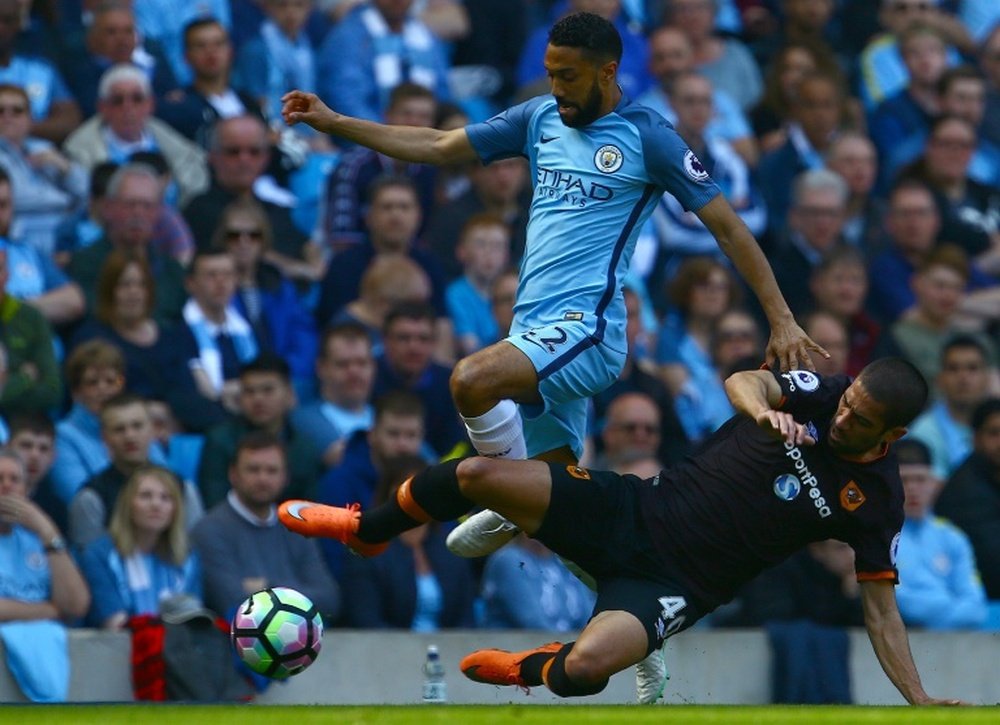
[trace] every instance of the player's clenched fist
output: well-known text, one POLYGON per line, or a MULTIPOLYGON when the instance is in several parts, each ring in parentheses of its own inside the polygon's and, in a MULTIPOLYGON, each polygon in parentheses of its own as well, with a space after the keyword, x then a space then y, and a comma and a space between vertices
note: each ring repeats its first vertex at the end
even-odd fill
POLYGON ((318 125, 334 116, 333 112, 314 94, 295 90, 285 94, 282 98, 282 117, 286 124, 291 125, 300 122, 304 122, 318 129, 318 125))

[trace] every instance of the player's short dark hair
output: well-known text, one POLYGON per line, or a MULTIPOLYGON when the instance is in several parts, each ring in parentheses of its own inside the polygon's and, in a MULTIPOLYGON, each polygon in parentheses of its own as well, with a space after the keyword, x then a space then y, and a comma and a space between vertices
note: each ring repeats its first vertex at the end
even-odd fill
POLYGON ((1000 398, 993 397, 985 400, 978 404, 974 410, 970 419, 970 424, 973 431, 978 434, 992 416, 1000 414, 1000 398))
POLYGON ((402 319, 407 320, 428 321, 433 328, 437 318, 437 312, 432 305, 428 303, 402 302, 393 306, 386 314, 384 320, 382 329, 384 335, 396 321, 402 319))
POLYGON ((984 341, 974 335, 967 333, 959 333, 948 338, 942 346, 940 355, 940 359, 942 363, 951 351, 957 349, 976 349, 984 361, 989 361, 990 357, 990 351, 987 347, 984 341))
POLYGON ((858 377, 866 392, 885 408, 884 425, 886 429, 908 425, 925 408, 929 391, 927 382, 917 368, 910 362, 900 357, 884 357, 869 363, 861 372, 858 377))
POLYGON ((589 60, 603 64, 611 60, 620 62, 622 55, 622 43, 620 35, 612 23, 595 13, 577 12, 566 16, 555 23, 549 31, 548 42, 554 46, 575 48, 580 49, 589 60))
POLYGON ((11 439, 23 432, 29 432, 36 435, 44 435, 54 439, 55 435, 55 426, 50 416, 40 411, 26 410, 13 415, 8 422, 9 434, 11 439))
POLYGON ((413 393, 402 390, 390 390, 378 398, 374 404, 374 418, 376 422, 380 421, 385 415, 389 414, 404 417, 418 417, 423 421, 425 414, 425 407, 421 399, 413 393))
POLYGON ((912 438, 905 438, 893 444, 892 448, 900 465, 921 465, 930 466, 932 462, 930 451, 926 444, 919 440, 912 438))
POLYGON ((248 375, 255 374, 273 374, 277 375, 287 384, 291 384, 291 373, 289 364, 284 358, 274 353, 265 352, 260 354, 252 360, 240 368, 239 375, 241 379, 248 375))

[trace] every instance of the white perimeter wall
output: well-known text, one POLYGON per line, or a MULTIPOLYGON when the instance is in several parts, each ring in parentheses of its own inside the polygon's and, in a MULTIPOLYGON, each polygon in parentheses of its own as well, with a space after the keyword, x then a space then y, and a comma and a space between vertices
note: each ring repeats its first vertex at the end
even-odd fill
MULTIPOLYGON (((410 704, 419 702, 422 682, 421 668, 428 643, 438 644, 447 672, 448 700, 457 703, 552 703, 561 701, 544 688, 534 688, 528 696, 514 688, 498 688, 467 681, 458 670, 458 661, 469 651, 483 647, 525 649, 560 637, 542 632, 456 631, 434 635, 346 630, 328 630, 319 660, 308 670, 285 683, 275 684, 256 700, 263 704, 410 704)), ((668 642, 667 657, 671 678, 666 691, 667 704, 759 704, 768 703, 770 656, 765 634, 756 630, 695 630, 684 633, 668 642)), ((983 705, 1000 703, 1000 633, 939 633, 911 632, 911 645, 927 691, 934 696, 955 697, 983 705)), ((76 701, 112 701, 131 700, 128 635, 76 629, 70 635, 72 666, 70 697, 76 701)), ((855 701, 864 704, 904 704, 901 698, 881 671, 863 629, 851 632, 851 675, 855 701)), ((615 676, 605 691, 585 701, 599 703, 634 703, 634 677, 631 670, 615 676)), ((0 668, 0 703, 25 701, 5 665, 0 668)))

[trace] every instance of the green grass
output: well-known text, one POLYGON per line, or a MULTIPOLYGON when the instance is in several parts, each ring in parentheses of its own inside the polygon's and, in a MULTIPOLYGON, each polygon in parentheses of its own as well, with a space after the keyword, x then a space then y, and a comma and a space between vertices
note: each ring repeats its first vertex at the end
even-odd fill
POLYGON ((477 725, 508 723, 519 725, 629 725, 651 723, 710 725, 737 725, 806 723, 812 725, 852 723, 902 723, 920 725, 927 723, 1000 723, 1000 708, 816 707, 784 706, 674 706, 652 707, 626 706, 378 706, 264 706, 143 704, 139 705, 66 705, 0 706, 0 722, 24 725, 93 723, 103 725, 126 723, 165 725, 252 725, 256 723, 271 725, 369 725, 434 725, 440 723, 473 723, 477 725))

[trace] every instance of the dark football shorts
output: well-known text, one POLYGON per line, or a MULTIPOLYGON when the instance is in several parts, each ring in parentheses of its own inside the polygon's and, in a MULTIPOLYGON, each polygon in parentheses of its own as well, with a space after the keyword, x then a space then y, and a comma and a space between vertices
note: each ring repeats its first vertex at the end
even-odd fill
POLYGON ((596 579, 598 592, 594 615, 603 611, 624 610, 636 616, 646 629, 648 640, 647 653, 659 648, 666 638, 691 626, 704 614, 675 580, 656 553, 641 512, 637 486, 644 485, 638 477, 551 463, 552 491, 548 511, 535 537, 562 557, 571 561, 596 579))

